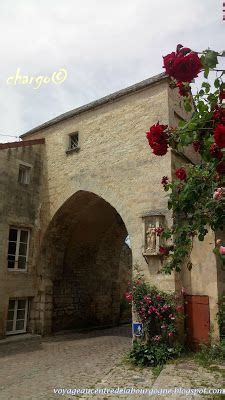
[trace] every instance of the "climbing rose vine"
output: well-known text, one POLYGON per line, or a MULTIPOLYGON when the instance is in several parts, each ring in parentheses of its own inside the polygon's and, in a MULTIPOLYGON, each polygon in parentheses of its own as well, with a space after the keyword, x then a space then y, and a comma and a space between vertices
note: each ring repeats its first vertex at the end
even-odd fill
POLYGON ((220 53, 209 49, 199 53, 179 44, 175 51, 163 57, 163 67, 171 79, 170 84, 171 89, 177 89, 182 99, 184 108, 189 115, 188 121, 181 121, 176 128, 167 126, 157 120, 147 133, 147 139, 152 152, 157 156, 165 156, 170 148, 175 152, 182 153, 186 147, 192 147, 199 160, 194 164, 186 163, 175 170, 171 181, 167 176, 163 176, 161 182, 164 189, 169 194, 168 206, 173 212, 173 225, 159 233, 165 244, 159 248, 160 254, 168 258, 163 268, 164 272, 169 273, 173 270, 179 271, 184 263, 191 269, 190 254, 195 236, 202 242, 210 227, 215 232, 219 238, 216 242, 214 251, 225 266, 225 245, 219 237, 225 227, 225 84, 223 80, 225 70, 218 68, 220 57, 225 57, 225 52, 220 53), (200 89, 193 97, 191 93, 191 82, 202 73, 204 78, 200 89), (212 70, 217 73, 213 85, 209 82, 209 74, 212 70))

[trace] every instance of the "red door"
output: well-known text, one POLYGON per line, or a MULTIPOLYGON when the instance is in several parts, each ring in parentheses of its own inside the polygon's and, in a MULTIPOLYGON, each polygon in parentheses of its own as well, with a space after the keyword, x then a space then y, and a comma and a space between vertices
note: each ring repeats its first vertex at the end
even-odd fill
POLYGON ((185 295, 185 304, 186 326, 187 342, 193 349, 197 349, 199 346, 199 344, 209 344, 210 323, 209 304, 209 297, 204 295, 185 295))

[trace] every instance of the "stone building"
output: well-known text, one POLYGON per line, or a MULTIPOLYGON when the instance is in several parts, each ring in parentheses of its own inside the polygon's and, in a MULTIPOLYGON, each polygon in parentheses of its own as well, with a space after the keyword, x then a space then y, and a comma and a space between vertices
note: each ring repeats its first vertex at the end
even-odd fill
MULTIPOLYGON (((192 300, 196 299, 196 310, 204 308, 205 335, 209 334, 209 319, 214 327, 214 335, 219 336, 216 317, 218 296, 223 290, 221 283, 224 277, 211 250, 214 246, 214 236, 209 234, 205 242, 195 244, 192 254, 193 269, 189 272, 185 267, 181 274, 163 275, 159 273, 162 259, 157 250, 158 242, 154 250, 146 255, 147 243, 147 230, 153 225, 171 223, 171 214, 167 208, 167 199, 160 182, 163 175, 172 178, 175 168, 194 161, 192 151, 182 154, 169 151, 165 157, 157 157, 152 155, 147 144, 145 134, 149 127, 157 121, 174 126, 182 119, 188 118, 181 105, 181 100, 176 92, 170 89, 168 76, 161 74, 59 116, 33 129, 21 136, 22 142, 0 144, 0 234, 0 336, 27 331, 35 333, 45 334, 60 330, 94 326, 112 326, 130 318, 130 310, 125 310, 123 297, 133 267, 138 265, 150 282, 166 290, 179 290, 184 287, 192 300)), ((199 332, 192 331, 193 340, 199 339, 199 332)), ((195 320, 196 313, 190 317, 195 320)))

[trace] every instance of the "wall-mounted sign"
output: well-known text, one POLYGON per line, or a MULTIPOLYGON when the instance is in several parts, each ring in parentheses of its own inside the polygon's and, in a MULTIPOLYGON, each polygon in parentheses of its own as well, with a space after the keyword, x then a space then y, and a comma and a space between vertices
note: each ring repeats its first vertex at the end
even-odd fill
POLYGON ((133 334, 137 337, 139 337, 143 336, 143 324, 141 323, 134 322, 133 325, 133 334))

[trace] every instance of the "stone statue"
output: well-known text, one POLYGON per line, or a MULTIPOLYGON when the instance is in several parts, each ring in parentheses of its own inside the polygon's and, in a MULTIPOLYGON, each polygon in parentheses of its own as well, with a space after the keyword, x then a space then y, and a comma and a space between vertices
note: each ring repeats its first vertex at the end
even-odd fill
POLYGON ((150 253, 155 253, 156 251, 156 233, 155 226, 150 224, 146 232, 147 240, 147 247, 146 251, 150 253))

